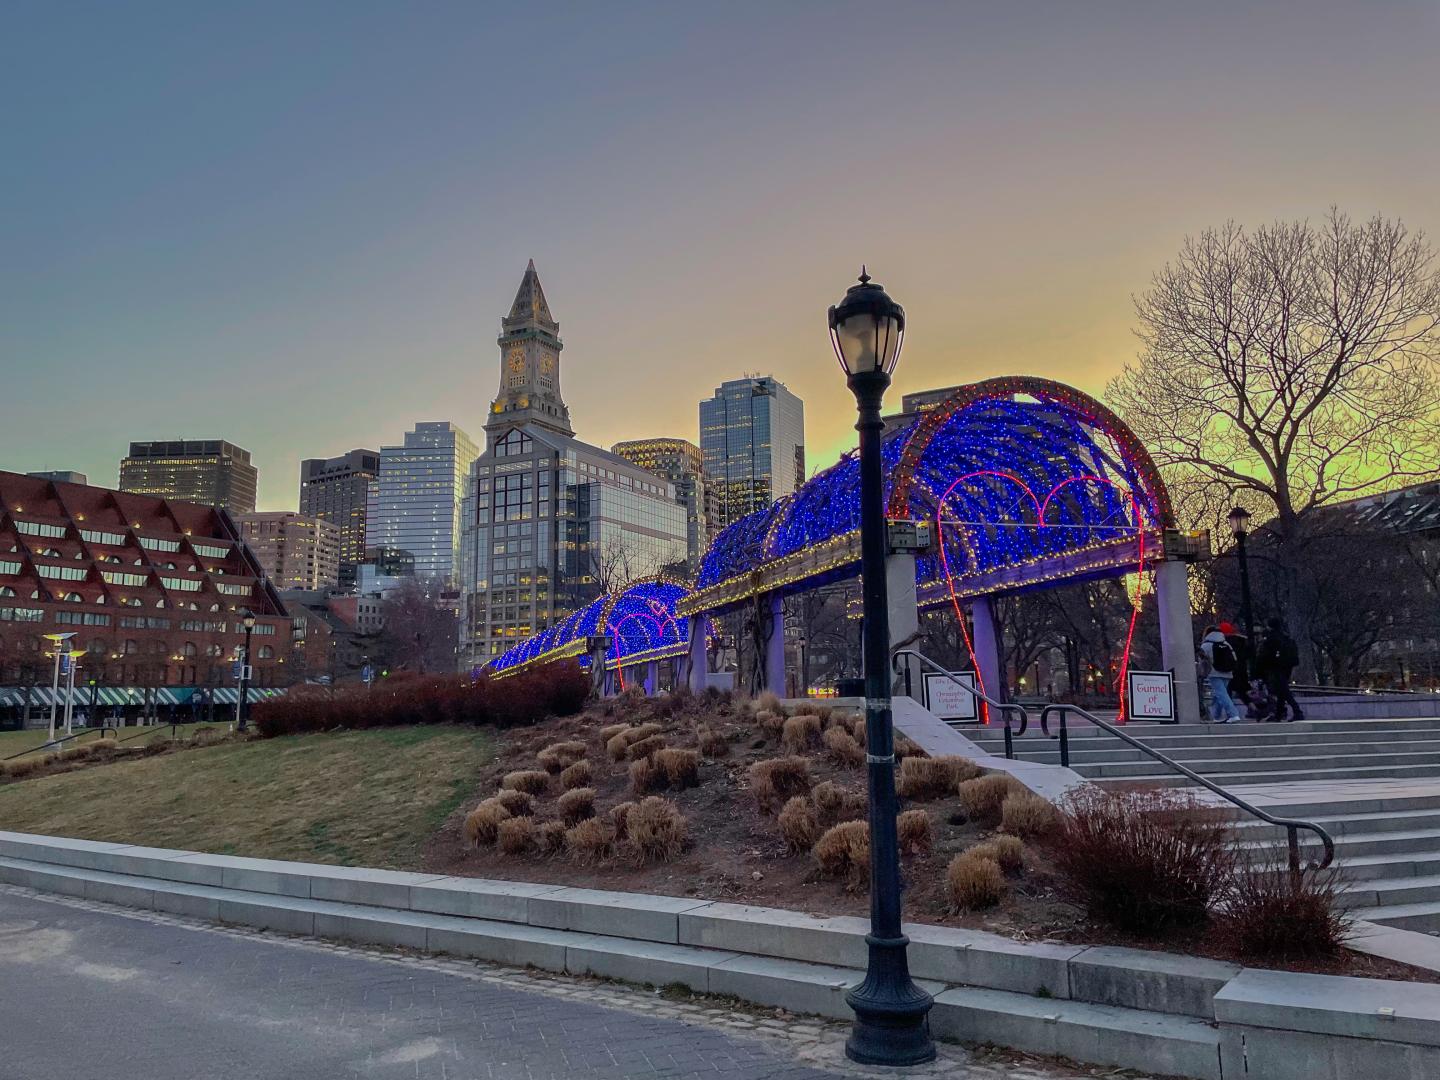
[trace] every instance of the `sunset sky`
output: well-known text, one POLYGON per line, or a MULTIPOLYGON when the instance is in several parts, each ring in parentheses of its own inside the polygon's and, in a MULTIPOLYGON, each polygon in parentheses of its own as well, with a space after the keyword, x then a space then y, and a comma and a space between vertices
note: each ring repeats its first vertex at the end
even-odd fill
POLYGON ((499 378, 495 338, 528 258, 534 258, 565 341, 563 387, 579 438, 599 444, 651 435, 697 436, 697 401, 725 379, 756 372, 776 375, 805 400, 810 465, 822 466, 853 441, 853 405, 828 348, 823 317, 864 263, 907 309, 910 327, 894 394, 1009 372, 1036 372, 1096 391, 1135 352, 1131 298, 1189 234, 1212 224, 1320 215, 1333 202, 1358 218, 1380 213, 1440 233, 1440 4, 1322 3, 801 3, 498 5, 475 3, 11 3, 0 39, 0 469, 74 468, 110 486, 129 439, 223 437, 250 449, 261 474, 261 508, 295 507, 298 460, 395 442, 417 420, 452 420, 478 437, 499 378))

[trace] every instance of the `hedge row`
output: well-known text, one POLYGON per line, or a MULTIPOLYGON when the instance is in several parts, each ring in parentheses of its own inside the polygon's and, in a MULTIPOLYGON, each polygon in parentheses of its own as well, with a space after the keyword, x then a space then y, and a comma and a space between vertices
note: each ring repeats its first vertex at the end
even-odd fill
POLYGON ((332 730, 444 723, 508 726, 532 724, 550 715, 571 715, 582 709, 591 689, 590 679, 574 661, 564 661, 502 679, 398 674, 369 687, 297 687, 280 697, 255 704, 252 714, 257 730, 265 736, 332 730))

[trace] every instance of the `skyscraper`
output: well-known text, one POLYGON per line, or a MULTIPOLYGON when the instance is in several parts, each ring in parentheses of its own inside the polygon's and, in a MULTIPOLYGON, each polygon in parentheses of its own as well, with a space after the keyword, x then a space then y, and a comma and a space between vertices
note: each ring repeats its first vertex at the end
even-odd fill
POLYGON ((803 401, 772 377, 755 376, 724 382, 710 399, 700 402, 700 442, 705 471, 715 486, 720 528, 792 492, 805 480, 803 401))
POLYGON ((177 440, 171 441, 131 442, 128 455, 120 462, 119 485, 121 491, 182 500, 226 509, 233 513, 248 513, 255 509, 258 475, 247 450, 222 440, 177 440))
POLYGON ((368 547, 399 549, 414 557, 416 575, 452 584, 458 580, 461 530, 460 512, 471 464, 477 456, 477 446, 467 434, 451 422, 418 422, 414 430, 405 434, 403 445, 381 447, 374 509, 366 525, 368 547))
POLYGON ((498 341, 501 363, 500 384, 486 424, 486 452, 475 461, 465 505, 462 588, 465 600, 462 654, 480 664, 574 610, 608 588, 687 561, 686 510, 676 500, 674 485, 620 456, 576 440, 560 389, 560 337, 532 261, 527 267, 498 341))
POLYGON ((269 511, 234 515, 243 539, 264 570, 266 575, 278 589, 320 590, 336 586, 338 580, 340 530, 329 522, 290 511, 269 511))
POLYGON ((334 524, 339 531, 339 586, 346 589, 353 588, 356 580, 355 567, 364 560, 367 541, 367 498, 369 486, 379 478, 379 453, 373 450, 356 449, 340 457, 324 459, 305 459, 300 466, 299 513, 334 524))
POLYGON ((717 514, 715 486, 710 482, 704 471, 702 453, 696 445, 684 439, 665 437, 616 443, 612 448, 613 453, 674 484, 677 502, 686 508, 687 526, 687 561, 692 570, 697 567, 712 534, 717 514))

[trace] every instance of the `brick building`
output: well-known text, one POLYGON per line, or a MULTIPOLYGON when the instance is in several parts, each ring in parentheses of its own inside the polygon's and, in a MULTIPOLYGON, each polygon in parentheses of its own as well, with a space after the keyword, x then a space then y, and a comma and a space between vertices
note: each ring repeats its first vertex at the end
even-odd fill
POLYGON ((73 631, 72 648, 84 651, 76 678, 77 687, 94 679, 99 687, 125 688, 229 686, 232 660, 243 640, 242 614, 248 609, 257 617, 252 643, 255 686, 280 686, 291 681, 284 665, 291 648, 292 620, 226 511, 212 507, 0 472, 0 688, 50 686, 52 668, 43 634, 73 631))
POLYGON ((233 516, 242 538, 256 558, 265 574, 278 589, 318 590, 338 586, 340 570, 340 529, 329 522, 291 511, 257 511, 233 516))

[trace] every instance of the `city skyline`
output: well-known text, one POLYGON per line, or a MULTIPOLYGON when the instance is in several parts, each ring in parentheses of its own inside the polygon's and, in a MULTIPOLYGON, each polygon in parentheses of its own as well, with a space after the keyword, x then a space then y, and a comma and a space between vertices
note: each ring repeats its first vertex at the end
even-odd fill
POLYGON ((416 420, 445 419, 479 432, 490 395, 495 315, 513 296, 515 270, 533 257, 566 307, 566 391, 589 438, 602 445, 661 433, 694 440, 694 404, 718 383, 758 371, 782 381, 809 404, 809 462, 820 466, 854 443, 851 413, 824 334, 824 314, 865 262, 910 312, 909 338, 892 396, 1016 370, 1060 378, 1094 393, 1135 353, 1131 301, 1188 235, 1213 224, 1320 215, 1334 202, 1360 218, 1379 212, 1433 232, 1440 149, 1419 138, 1438 98, 1427 44, 1437 26, 1434 8, 1409 4, 1350 11, 1337 4, 1178 12, 1048 9, 1044 22, 994 11, 895 7, 894 63, 866 65, 857 38, 821 31, 859 16, 850 5, 729 13, 559 10, 495 15, 442 5, 408 16, 314 5, 287 15, 285 36, 248 13, 153 7, 124 12, 25 9, 15 29, 28 46, 0 77, 0 86, 32 103, 13 123, 16 158, 0 213, 13 256, 0 271, 0 346, 15 397, 45 404, 7 423, 0 459, 11 470, 75 469, 108 486, 128 440, 218 436, 252 449, 261 475, 260 509, 293 509, 299 460, 397 440, 416 420), (531 29, 537 16, 551 40, 546 72, 486 44, 531 29), (57 445, 55 417, 85 414, 88 423, 57 445), (849 229, 835 228, 837 213, 870 210, 849 229), (644 399, 617 372, 644 371, 644 399), (880 152, 862 163, 847 148, 864 142, 880 152), (421 73, 393 85, 378 70, 421 73), (842 116, 856 142, 833 137, 842 116))

